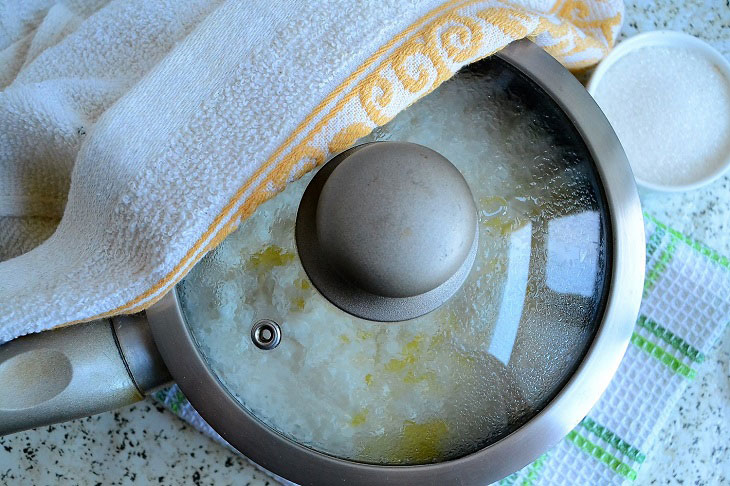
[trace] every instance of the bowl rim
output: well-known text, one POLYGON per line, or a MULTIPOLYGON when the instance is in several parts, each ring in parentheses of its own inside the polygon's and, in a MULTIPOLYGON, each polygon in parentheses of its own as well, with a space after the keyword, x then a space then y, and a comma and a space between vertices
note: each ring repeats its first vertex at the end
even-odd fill
MULTIPOLYGON (((615 47, 598 65, 590 77, 586 90, 595 98, 598 87, 602 79, 611 67, 622 58, 628 54, 642 48, 655 46, 688 48, 704 56, 712 62, 725 77, 730 88, 730 61, 707 42, 699 38, 684 32, 668 30, 658 30, 638 34, 618 43, 615 47)), ((684 192, 700 188, 715 182, 730 170, 730 149, 724 159, 716 168, 705 175, 691 182, 680 184, 663 184, 644 179, 634 174, 636 182, 639 186, 652 191, 674 193, 684 192)))

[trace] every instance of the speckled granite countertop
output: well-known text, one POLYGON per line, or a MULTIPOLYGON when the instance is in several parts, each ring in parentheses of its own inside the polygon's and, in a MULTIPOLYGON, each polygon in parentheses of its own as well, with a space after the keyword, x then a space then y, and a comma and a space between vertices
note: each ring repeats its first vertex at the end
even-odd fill
MULTIPOLYGON (((149 399, 134 406, 84 419, 0 438, 0 485, 77 484, 81 485, 172 484, 201 484, 262 486, 275 483, 240 457, 194 430, 149 399)), ((713 485, 730 484, 730 328, 709 357, 698 379, 689 386, 678 406, 669 417, 657 443, 643 467, 637 484, 684 484, 713 485)), ((654 1, 628 2, 623 38, 644 31, 662 29, 684 31, 705 39, 730 59, 730 0, 683 1, 683 0, 654 1)), ((642 194, 643 207, 673 225, 676 229, 694 236, 726 255, 730 255, 730 177, 726 177, 704 189, 679 195, 642 194)))

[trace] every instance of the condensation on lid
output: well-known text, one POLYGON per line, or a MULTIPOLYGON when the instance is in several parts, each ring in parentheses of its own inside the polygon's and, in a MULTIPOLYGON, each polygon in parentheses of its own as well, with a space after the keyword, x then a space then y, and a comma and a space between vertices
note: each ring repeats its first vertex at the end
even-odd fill
POLYGON ((383 324, 357 318, 334 307, 313 288, 300 263, 294 239, 294 225, 298 204, 311 176, 306 176, 263 205, 183 280, 178 289, 186 320, 212 371, 249 412, 282 435, 323 453, 360 462, 383 464, 422 464, 458 458, 491 444, 527 422, 553 398, 580 363, 600 322, 610 265, 610 230, 602 193, 588 151, 568 119, 544 93, 503 61, 494 58, 472 65, 362 141, 399 140, 422 144, 442 154, 460 170, 470 187, 479 213, 479 246, 473 269, 461 289, 440 308, 415 320, 383 324), (271 351, 256 348, 249 337, 252 324, 270 318, 281 326, 281 343, 271 351))

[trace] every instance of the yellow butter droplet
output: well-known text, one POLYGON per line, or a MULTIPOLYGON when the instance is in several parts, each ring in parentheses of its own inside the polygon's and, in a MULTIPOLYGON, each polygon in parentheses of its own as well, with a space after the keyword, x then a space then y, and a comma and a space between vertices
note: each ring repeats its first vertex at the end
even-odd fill
POLYGON ((298 298, 293 299, 292 303, 292 307, 300 311, 304 309, 306 303, 304 299, 300 297, 298 298))
POLYGON ((416 336, 415 338, 404 346, 404 353, 411 353, 417 351, 423 338, 422 336, 416 336))
POLYGON ((404 360, 392 359, 387 363, 385 364, 384 369, 390 372, 395 372, 402 371, 405 367, 408 361, 404 360))
POLYGON ((254 254, 249 258, 249 262, 256 268, 271 268, 285 265, 293 261, 294 255, 275 245, 272 245, 265 248, 265 249, 254 254))
POLYGON ((414 384, 418 382, 419 381, 418 379, 413 372, 414 371, 409 371, 403 379, 404 382, 408 384, 414 384))
POLYGON ((362 452, 367 456, 385 457, 391 462, 408 462, 425 463, 434 462, 445 455, 445 440, 450 432, 448 426, 444 420, 435 419, 424 423, 418 423, 408 420, 403 423, 403 427, 398 437, 386 437, 380 436, 372 437, 364 447, 362 452))
POLYGON ((365 340, 369 339, 373 337, 373 333, 363 331, 359 329, 356 332, 357 337, 361 340, 365 340))
POLYGON ((480 209, 490 216, 506 213, 508 207, 508 203, 503 197, 497 196, 492 196, 490 197, 484 197, 479 199, 479 205, 480 209))
POLYGON ((349 344, 351 342, 348 336, 347 336, 343 334, 339 336, 341 341, 345 344, 349 344))
POLYGON ((405 421, 401 440, 398 449, 398 454, 402 457, 408 457, 411 461, 426 462, 435 460, 442 454, 441 447, 441 443, 448 433, 448 425, 442 420, 433 420, 421 424, 411 421, 405 421))
POLYGON ((352 417, 351 421, 351 425, 356 426, 362 425, 366 422, 368 413, 368 409, 364 409, 364 410, 357 414, 352 417))
POLYGON ((408 384, 414 384, 422 382, 428 382, 432 386, 436 381, 436 375, 432 372, 428 372, 418 375, 416 375, 413 371, 409 371, 403 379, 404 382, 408 384))
POLYGON ((370 386, 372 383, 372 378, 373 380, 372 374, 368 374, 366 375, 365 376, 365 381, 368 386, 370 386))
POLYGON ((444 334, 442 333, 436 335, 431 341, 429 346, 429 350, 432 350, 437 349, 443 345, 445 340, 444 334))

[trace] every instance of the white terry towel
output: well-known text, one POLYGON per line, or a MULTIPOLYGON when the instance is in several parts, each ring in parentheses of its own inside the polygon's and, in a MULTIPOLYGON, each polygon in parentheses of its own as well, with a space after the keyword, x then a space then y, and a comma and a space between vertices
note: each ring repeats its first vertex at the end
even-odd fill
POLYGON ((616 0, 409 1, 394 0, 250 2, 214 0, 66 0, 7 0, 0 10, 0 261, 0 343, 23 334, 106 315, 134 312, 151 305, 262 202, 298 176, 349 145, 434 88, 466 63, 482 58, 517 38, 530 37, 571 69, 596 63, 613 43, 621 23, 623 4, 616 0))

